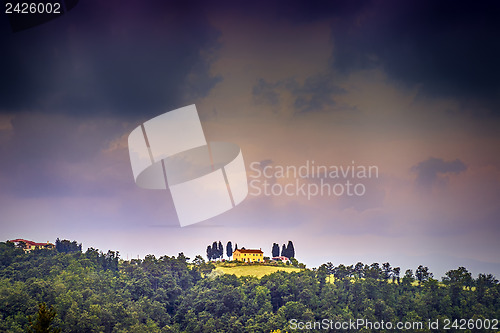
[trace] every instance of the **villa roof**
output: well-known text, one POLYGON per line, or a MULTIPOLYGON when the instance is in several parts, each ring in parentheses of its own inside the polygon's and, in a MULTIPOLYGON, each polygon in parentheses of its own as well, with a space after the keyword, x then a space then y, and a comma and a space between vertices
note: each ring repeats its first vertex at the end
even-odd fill
POLYGON ((239 251, 241 253, 263 253, 263 251, 255 249, 237 249, 233 252, 239 251))
POLYGON ((9 240, 8 242, 18 243, 19 242, 23 242, 27 244, 27 245, 34 246, 40 246, 53 245, 53 244, 48 242, 46 243, 38 243, 31 241, 23 239, 15 239, 13 240, 9 240))

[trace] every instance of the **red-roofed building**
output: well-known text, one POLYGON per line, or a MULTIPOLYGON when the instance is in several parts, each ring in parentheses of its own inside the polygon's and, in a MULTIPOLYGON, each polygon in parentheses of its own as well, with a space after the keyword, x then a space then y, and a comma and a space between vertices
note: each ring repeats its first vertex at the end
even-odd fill
POLYGON ((289 263, 289 258, 284 256, 280 256, 276 257, 273 257, 272 260, 275 261, 280 261, 286 264, 288 261, 289 263))
POLYGON ((233 259, 236 260, 248 262, 263 262, 263 251, 254 249, 236 249, 233 253, 233 259))
POLYGON ((23 248, 22 249, 26 252, 31 252, 32 250, 45 248, 46 249, 54 249, 55 245, 47 241, 46 243, 38 243, 31 241, 23 239, 17 239, 13 240, 8 240, 7 242, 15 243, 13 244, 17 247, 23 248))

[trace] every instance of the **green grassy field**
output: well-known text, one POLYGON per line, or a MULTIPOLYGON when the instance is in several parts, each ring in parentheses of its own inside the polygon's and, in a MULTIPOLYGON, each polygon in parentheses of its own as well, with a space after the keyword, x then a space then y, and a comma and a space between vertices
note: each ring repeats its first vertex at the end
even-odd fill
POLYGON ((301 269, 293 267, 270 266, 258 265, 242 265, 240 266, 234 266, 230 267, 224 266, 217 266, 215 271, 220 271, 226 274, 233 274, 239 277, 242 276, 256 276, 258 279, 264 276, 278 271, 295 272, 301 271, 301 269))

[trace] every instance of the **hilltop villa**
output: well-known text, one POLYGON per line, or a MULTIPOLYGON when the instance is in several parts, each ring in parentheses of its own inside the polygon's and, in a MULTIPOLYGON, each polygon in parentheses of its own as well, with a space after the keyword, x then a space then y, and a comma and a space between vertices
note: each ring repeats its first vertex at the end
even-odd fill
POLYGON ((45 248, 46 249, 54 249, 55 245, 47 241, 46 243, 38 243, 31 241, 23 239, 16 239, 14 240, 8 240, 7 242, 15 243, 13 244, 17 247, 21 247, 25 252, 31 252, 32 250, 45 248))
POLYGON ((263 262, 263 251, 259 249, 260 250, 252 249, 247 249, 249 250, 242 248, 244 249, 236 249, 233 253, 233 259, 236 260, 247 262, 263 262))

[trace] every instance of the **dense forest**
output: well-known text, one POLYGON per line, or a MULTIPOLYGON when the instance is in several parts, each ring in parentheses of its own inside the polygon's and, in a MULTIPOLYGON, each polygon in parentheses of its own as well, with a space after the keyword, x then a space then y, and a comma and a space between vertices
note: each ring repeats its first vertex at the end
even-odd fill
MULTIPOLYGON (((451 320, 450 329, 454 319, 495 320, 500 319, 500 285, 492 275, 480 274, 476 279, 463 267, 448 272, 441 281, 436 281, 424 266, 417 267, 415 276, 410 269, 400 278, 388 264, 337 266, 328 263, 317 268, 294 273, 276 272, 259 279, 252 277, 238 277, 213 271, 214 266, 199 256, 191 260, 181 253, 176 257, 163 256, 159 258, 150 255, 141 260, 122 261, 114 251, 103 253, 93 248, 81 253, 81 246, 74 242, 53 250, 37 250, 27 253, 10 243, 0 243, 0 332, 38 332, 44 324, 51 327, 47 332, 252 332, 294 331, 290 323, 321 321, 325 318, 334 322, 355 321, 360 318, 373 322, 416 322, 441 321, 440 332, 446 319, 451 320)), ((370 329, 349 328, 340 330, 332 328, 321 331, 370 332, 370 329)), ((496 330, 465 329, 460 332, 499 331, 498 325, 496 330)), ((424 326, 424 331, 433 331, 424 326)))

